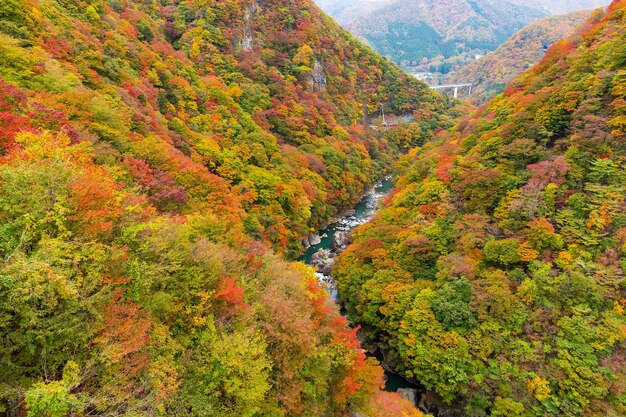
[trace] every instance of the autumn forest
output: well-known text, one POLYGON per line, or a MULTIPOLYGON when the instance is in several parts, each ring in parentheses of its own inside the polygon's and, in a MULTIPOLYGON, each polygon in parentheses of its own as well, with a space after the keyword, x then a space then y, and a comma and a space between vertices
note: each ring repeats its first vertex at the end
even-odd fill
POLYGON ((572 36, 553 44, 540 63, 511 81, 504 92, 481 107, 440 94, 358 41, 308 0, 0 0, 0 415, 9 417, 122 416, 293 417, 422 417, 431 410, 385 388, 384 368, 420 388, 441 416, 626 416, 626 0, 615 0, 608 10, 596 10, 572 36), (391 173, 395 186, 371 221, 353 230, 350 243, 331 269, 340 299, 335 304, 312 267, 296 261, 315 234, 356 204, 373 183, 391 173))

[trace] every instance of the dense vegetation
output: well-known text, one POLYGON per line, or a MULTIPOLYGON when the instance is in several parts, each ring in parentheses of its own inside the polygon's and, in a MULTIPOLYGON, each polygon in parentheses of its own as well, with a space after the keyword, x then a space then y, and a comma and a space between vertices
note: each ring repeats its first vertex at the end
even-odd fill
POLYGON ((446 59, 466 54, 476 50, 484 52, 493 50, 516 31, 532 21, 548 14, 535 8, 516 5, 506 0, 450 0, 446 1, 430 0, 398 0, 387 6, 346 25, 351 32, 365 40, 383 55, 404 66, 414 66, 440 56, 446 59))
MULTIPOLYGON (((225 204, 245 211, 246 231, 256 238, 272 242, 278 249, 295 253, 299 248, 298 238, 327 220, 340 208, 356 200, 366 184, 380 176, 400 149, 431 137, 444 104, 422 84, 414 81, 366 48, 362 47, 306 1, 285 7, 267 2, 263 8, 254 3, 205 2, 155 5, 110 0, 110 4, 99 1, 82 8, 78 2, 45 3, 29 9, 16 3, 3 3, 0 75, 4 81, 37 94, 42 104, 64 114, 74 129, 74 139, 92 141, 100 163, 123 166, 160 211, 186 213, 225 202, 222 194, 206 199, 210 193, 235 195, 240 205, 225 204), (418 122, 399 144, 394 138, 381 139, 354 123, 379 110, 382 101, 390 112, 409 115, 415 110, 418 122)), ((11 148, 10 137, 1 147, 11 148)))
POLYGON ((22 133, 15 136, 20 149, 4 159, 0 170, 1 192, 0 287, 0 398, 10 411, 21 416, 26 405, 29 416, 56 417, 75 415, 279 416, 290 415, 315 416, 338 415, 355 406, 370 415, 385 415, 387 407, 412 409, 397 398, 387 398, 377 391, 383 374, 380 367, 366 359, 348 323, 327 303, 327 295, 310 271, 298 264, 287 264, 240 234, 237 224, 215 213, 174 216, 160 215, 147 198, 124 188, 120 170, 93 164, 93 151, 86 143, 73 145, 67 135, 22 133))
POLYGON ((339 416, 357 408, 367 416, 418 413, 406 403, 378 392, 382 370, 363 355, 353 331, 331 306, 308 268, 279 259, 299 252, 301 239, 358 196, 402 150, 433 137, 435 127, 447 125, 444 99, 355 41, 308 1, 247 1, 13 0, 0 2, 0 409, 11 415, 58 417, 68 415, 339 416), (414 122, 384 136, 359 125, 384 102, 390 113, 414 116, 414 122))
POLYGON ((506 84, 525 71, 538 63, 544 55, 546 49, 554 43, 571 35, 577 27, 584 23, 591 12, 587 11, 580 11, 564 15, 552 16, 535 21, 517 32, 495 50, 479 60, 470 63, 450 73, 449 78, 455 82, 462 83, 472 83, 472 93, 470 100, 476 104, 484 103, 504 91, 506 84))
POLYGON ((501 95, 439 140, 412 152, 405 162, 406 172, 399 180, 396 191, 374 221, 354 232, 355 243, 341 256, 333 272, 351 318, 362 323, 367 336, 378 341, 390 364, 409 377, 420 381, 447 402, 462 406, 466 416, 622 416, 626 414, 626 206, 625 202, 626 176, 626 0, 614 1, 608 13, 596 13, 576 35, 553 46, 538 65, 520 77, 501 95))

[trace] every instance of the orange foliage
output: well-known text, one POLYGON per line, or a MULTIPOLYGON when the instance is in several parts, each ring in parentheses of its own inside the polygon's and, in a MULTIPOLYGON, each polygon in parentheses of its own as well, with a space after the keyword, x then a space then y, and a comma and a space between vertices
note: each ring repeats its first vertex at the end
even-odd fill
POLYGON ((124 390, 141 390, 140 386, 133 387, 133 379, 141 374, 149 365, 149 356, 145 348, 150 340, 149 333, 152 323, 146 311, 139 305, 131 301, 124 299, 124 290, 118 290, 104 311, 103 322, 94 341, 101 350, 109 371, 117 380, 115 385, 124 390))
POLYGON ((522 243, 517 250, 518 255, 519 255, 521 260, 525 262, 530 262, 534 260, 538 257, 538 251, 534 250, 531 245, 527 242, 522 243))
POLYGON ((364 409, 369 417, 423 417, 424 415, 418 410, 407 400, 397 394, 383 391, 379 391, 373 396, 371 400, 364 409))
POLYGON ((88 166, 82 173, 71 185, 72 195, 72 201, 76 214, 70 218, 74 220, 82 226, 81 233, 95 235, 112 230, 114 221, 118 219, 121 215, 122 211, 119 199, 120 191, 121 187, 112 181, 108 180, 100 168, 93 166, 88 166))
POLYGON ((217 291, 214 296, 214 299, 224 301, 227 305, 227 312, 235 312, 247 309, 250 306, 244 302, 244 287, 236 283, 236 277, 229 277, 225 276, 220 279, 217 291))

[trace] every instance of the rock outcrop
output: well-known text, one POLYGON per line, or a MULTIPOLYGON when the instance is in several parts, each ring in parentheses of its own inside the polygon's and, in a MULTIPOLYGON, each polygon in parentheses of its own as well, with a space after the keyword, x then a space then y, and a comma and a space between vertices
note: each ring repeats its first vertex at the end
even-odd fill
POLYGON ((348 231, 344 232, 342 231, 338 231, 333 235, 333 239, 331 245, 331 250, 336 253, 341 252, 346 249, 349 245, 351 241, 351 233, 348 231))

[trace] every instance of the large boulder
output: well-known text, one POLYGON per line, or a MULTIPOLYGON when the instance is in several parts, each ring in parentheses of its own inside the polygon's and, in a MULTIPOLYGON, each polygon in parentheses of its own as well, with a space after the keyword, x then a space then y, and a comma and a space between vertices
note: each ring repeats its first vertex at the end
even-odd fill
POLYGON ((316 245, 321 243, 321 238, 319 235, 315 234, 314 234, 310 236, 309 237, 309 241, 310 245, 316 245))
POLYGON ((335 262, 335 255, 330 250, 326 249, 321 249, 312 255, 311 260, 311 264, 315 265, 320 273, 326 275, 330 275, 333 266, 335 262))
POLYGON ((351 242, 351 233, 348 231, 336 231, 334 235, 333 234, 333 239, 331 245, 331 250, 335 252, 340 252, 346 249, 351 242))
POLYGON ((409 388, 399 388, 397 392, 400 396, 404 398, 416 406, 418 405, 419 393, 417 389, 409 388))
POLYGON ((355 214, 357 210, 353 209, 347 209, 339 213, 332 218, 329 223, 331 224, 338 223, 343 221, 347 218, 355 214))

